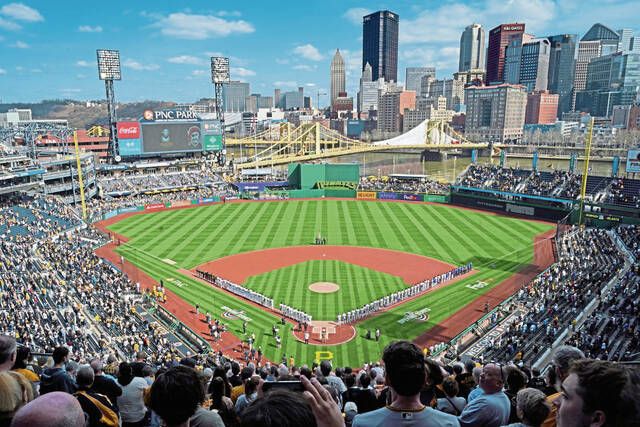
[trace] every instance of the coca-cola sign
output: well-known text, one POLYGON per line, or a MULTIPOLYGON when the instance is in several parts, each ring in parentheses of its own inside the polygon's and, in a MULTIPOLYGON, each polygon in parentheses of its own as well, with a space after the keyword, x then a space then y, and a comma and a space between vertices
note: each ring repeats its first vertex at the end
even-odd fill
POLYGON ((118 139, 136 139, 140 138, 140 126, 139 122, 117 122, 117 131, 118 139))

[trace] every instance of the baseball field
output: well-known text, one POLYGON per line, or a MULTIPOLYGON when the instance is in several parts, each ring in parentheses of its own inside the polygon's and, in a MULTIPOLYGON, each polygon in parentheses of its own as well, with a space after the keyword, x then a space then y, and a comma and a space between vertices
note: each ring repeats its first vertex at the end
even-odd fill
POLYGON ((256 333, 256 346, 261 346, 267 358, 278 361, 285 355, 295 355, 297 363, 310 363, 323 351, 339 364, 356 366, 379 357, 385 344, 394 339, 415 339, 439 328, 463 308, 484 303, 482 296, 516 273, 530 266, 534 260, 534 238, 553 229, 551 224, 500 216, 443 205, 415 203, 344 200, 303 200, 218 204, 195 208, 172 210, 131 216, 109 226, 110 230, 126 237, 128 241, 116 249, 122 256, 184 300, 226 323, 237 337, 243 340, 242 320, 236 316, 222 317, 231 312, 248 319, 247 334, 256 333), (474 271, 458 280, 385 311, 354 325, 355 338, 338 345, 305 345, 293 336, 291 323, 281 328, 282 347, 278 349, 272 336, 272 326, 279 322, 279 316, 194 278, 188 270, 206 270, 274 299, 276 307, 282 303, 311 314, 314 320, 334 321, 337 314, 356 308, 425 279, 470 262, 474 271), (328 293, 319 293, 308 288, 318 282, 333 284, 336 289, 328 293), (381 330, 381 341, 365 339, 366 330, 381 330), (327 246, 311 246, 319 235, 326 240, 327 246))

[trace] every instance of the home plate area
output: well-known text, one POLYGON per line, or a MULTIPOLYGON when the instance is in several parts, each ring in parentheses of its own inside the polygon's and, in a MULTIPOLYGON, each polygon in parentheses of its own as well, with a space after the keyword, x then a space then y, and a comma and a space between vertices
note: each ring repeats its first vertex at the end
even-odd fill
MULTIPOLYGON (((333 345, 345 343, 353 339, 356 335, 356 331, 354 327, 350 325, 339 325, 335 322, 329 321, 312 321, 308 330, 309 334, 309 344, 316 345, 333 345)), ((298 341, 304 342, 304 330, 299 330, 295 329, 293 333, 298 341)))

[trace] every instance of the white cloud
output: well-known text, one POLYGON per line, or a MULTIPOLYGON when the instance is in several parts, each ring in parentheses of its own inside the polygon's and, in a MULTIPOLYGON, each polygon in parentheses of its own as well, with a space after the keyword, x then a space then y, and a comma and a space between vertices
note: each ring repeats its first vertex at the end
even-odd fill
POLYGON ((24 69, 24 67, 20 66, 16 66, 15 69, 17 71, 23 71, 24 69))
POLYGON ((11 47, 17 48, 20 49, 26 49, 30 47, 27 43, 20 41, 16 41, 11 47))
POLYGON ((223 11, 225 10, 217 12, 217 15, 223 17, 229 16, 234 17, 238 17, 242 15, 241 12, 236 10, 232 11, 223 11))
POLYGON ((427 9, 417 13, 414 19, 404 20, 400 26, 400 43, 458 43, 462 32, 466 26, 474 22, 480 23, 484 26, 486 31, 501 23, 514 22, 525 22, 528 32, 537 32, 548 28, 549 24, 553 22, 557 32, 560 27, 554 20, 557 15, 558 4, 553 0, 511 0, 497 3, 491 0, 484 0, 480 3, 471 5, 460 3, 446 3, 436 9, 427 9))
POLYGON ((273 86, 278 87, 297 87, 298 85, 296 81, 277 81, 273 83, 273 86))
POLYGON ((30 70, 33 73, 41 73, 42 71, 42 69, 38 68, 34 68, 30 70))
POLYGON ((307 71, 314 71, 318 67, 314 65, 300 64, 298 64, 292 67, 294 70, 307 71))
POLYGON ((343 17, 350 21, 353 25, 362 25, 363 21, 363 17, 371 13, 370 9, 362 8, 349 8, 343 15, 343 17))
POLYGON ((7 73, 7 71, 5 69, 1 68, 0 69, 0 75, 8 74, 7 73))
POLYGON ((201 76, 209 74, 207 70, 196 69, 198 70, 193 70, 191 74, 193 76, 201 76))
POLYGON ((277 64, 282 65, 286 65, 290 63, 290 60, 285 58, 276 58, 275 61, 277 64))
POLYGON ((80 32, 93 33, 101 33, 104 29, 100 26, 95 26, 93 27, 89 25, 83 25, 78 27, 78 31, 80 32))
POLYGON ((11 31, 15 31, 21 29, 22 27, 18 24, 14 22, 6 20, 1 17, 0 18, 0 29, 3 29, 11 31))
POLYGON ((124 61, 123 66, 137 71, 152 71, 156 70, 160 68, 159 65, 155 64, 143 64, 136 61, 132 59, 128 59, 124 61))
POLYGON ((83 74, 78 74, 77 73, 76 78, 81 79, 85 79, 87 76, 83 74))
POLYGON ((81 89, 77 88, 64 88, 59 90, 59 91, 65 93, 77 93, 81 92, 81 89))
POLYGON ((168 62, 178 64, 200 65, 204 65, 205 61, 202 59, 194 56, 188 55, 182 55, 173 57, 167 59, 168 62))
POLYGON ((252 24, 242 20, 230 21, 216 16, 181 13, 173 13, 166 16, 160 16, 152 26, 160 29, 160 32, 164 35, 181 39, 201 40, 219 37, 224 37, 233 34, 240 34, 253 33, 255 30, 252 24))
POLYGON ((238 76, 243 77, 254 76, 257 74, 253 71, 242 67, 232 67, 230 71, 232 76, 238 76))
POLYGON ((75 64, 76 66, 83 67, 90 67, 94 64, 89 63, 88 61, 82 60, 78 60, 75 64))
POLYGON ((21 3, 9 3, 0 8, 0 14, 7 16, 16 20, 27 22, 37 22, 44 21, 43 17, 38 10, 25 5, 21 3))
POLYGON ((317 48, 310 44, 306 44, 304 45, 300 45, 294 48, 293 53, 297 54, 306 59, 315 61, 319 61, 323 59, 323 55, 319 52, 317 48))
POLYGON ((310 87, 314 87, 317 85, 314 83, 306 83, 305 86, 310 87))

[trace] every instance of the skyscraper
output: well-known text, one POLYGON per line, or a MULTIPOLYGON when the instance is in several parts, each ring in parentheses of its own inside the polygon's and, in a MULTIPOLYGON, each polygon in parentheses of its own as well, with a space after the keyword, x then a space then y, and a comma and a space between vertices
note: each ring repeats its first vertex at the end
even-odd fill
POLYGON ((550 51, 548 77, 548 89, 550 93, 559 95, 558 106, 558 117, 562 117, 563 113, 571 111, 572 105, 572 96, 575 68, 575 59, 577 35, 573 34, 564 34, 547 37, 550 43, 550 51))
POLYGON ((416 92, 417 97, 421 95, 421 83, 422 77, 426 76, 430 76, 435 78, 436 71, 435 67, 407 67, 406 70, 405 87, 407 91, 412 91, 416 92))
POLYGON ((572 110, 575 110, 577 93, 586 90, 587 72, 590 61, 601 56, 609 55, 617 51, 620 40, 619 34, 604 25, 598 23, 593 25, 581 39, 578 45, 578 51, 575 65, 574 82, 574 90, 572 100, 572 110))
POLYGON ((634 31, 631 29, 619 29, 617 32, 620 38, 618 47, 618 51, 627 52, 632 51, 632 42, 634 35, 634 31))
POLYGON ((547 38, 533 40, 533 41, 523 44, 520 64, 520 74, 519 83, 525 86, 528 92, 539 91, 546 91, 548 84, 548 73, 550 49, 550 44, 547 38))
POLYGON ((461 36, 460 41, 459 66, 459 72, 461 72, 478 69, 485 69, 485 35, 484 30, 480 24, 475 24, 475 23, 466 27, 461 36))
POLYGON ((372 80, 374 81, 381 77, 388 81, 392 81, 397 82, 398 42, 399 15, 387 10, 379 11, 363 17, 363 53, 362 66, 364 71, 365 64, 369 63, 372 68, 372 80))
POLYGON ((514 23, 510 24, 502 24, 494 28, 490 31, 487 58, 487 83, 504 82, 505 49, 513 39, 522 39, 525 28, 525 24, 514 23))
POLYGON ((231 82, 223 84, 222 91, 224 106, 224 110, 227 112, 242 112, 246 111, 246 99, 250 94, 250 87, 249 83, 237 81, 231 81, 231 82))
POLYGON ((334 107, 335 101, 340 95, 340 93, 345 93, 346 81, 346 74, 344 61, 338 49, 337 49, 330 66, 331 106, 332 111, 335 111, 334 107))

